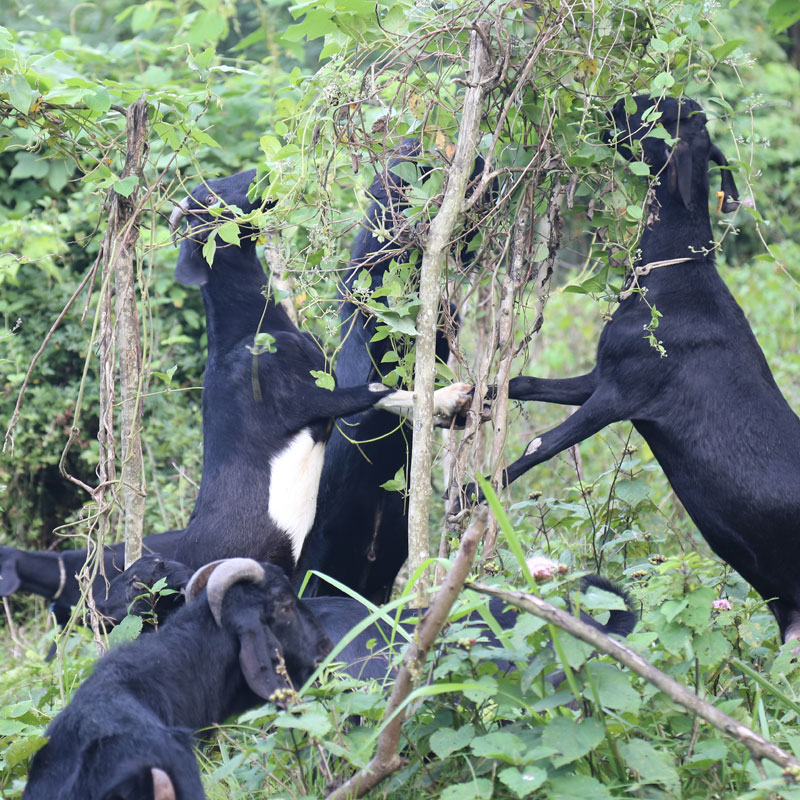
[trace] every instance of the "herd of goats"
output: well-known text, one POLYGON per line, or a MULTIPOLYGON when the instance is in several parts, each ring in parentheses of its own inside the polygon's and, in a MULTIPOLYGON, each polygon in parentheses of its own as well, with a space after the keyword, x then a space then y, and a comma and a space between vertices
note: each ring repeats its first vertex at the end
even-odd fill
MULTIPOLYGON (((176 273, 179 282, 201 287, 208 328, 208 354, 202 398, 203 472, 196 503, 186 529, 145 537, 143 558, 121 573, 122 545, 106 548, 105 573, 93 586, 96 608, 111 622, 142 610, 141 587, 163 578, 176 593, 160 598, 158 629, 107 653, 47 730, 47 744, 34 755, 24 796, 29 800, 196 800, 205 797, 195 754, 195 733, 306 682, 334 644, 349 639, 337 656, 343 670, 367 678, 391 678, 395 658, 369 643, 390 638, 391 625, 370 618, 368 607, 315 578, 301 601, 297 583, 310 570, 327 575, 377 604, 386 601, 406 556, 407 522, 402 495, 380 489, 407 462, 408 437, 396 415, 407 415, 414 394, 380 383, 386 341, 372 341, 376 322, 345 290, 342 297, 340 350, 333 391, 318 385, 311 371, 325 370, 325 354, 312 336, 297 329, 282 306, 264 293, 267 279, 256 251, 257 230, 241 225, 239 245, 218 246, 209 265, 202 248, 215 224, 265 206, 248 198, 256 172, 252 170, 199 185, 173 212, 169 224, 182 238, 176 273), (255 333, 268 333, 268 345, 253 347, 255 333)), ((616 312, 602 330, 593 371, 568 379, 515 378, 509 384, 509 398, 578 406, 566 421, 533 439, 503 474, 503 485, 616 421, 629 420, 644 437, 692 519, 713 550, 744 577, 769 603, 784 642, 800 636, 800 424, 778 388, 746 318, 716 270, 709 207, 709 161, 715 162, 721 174, 720 211, 736 210, 739 196, 727 160, 710 139, 703 110, 694 100, 640 96, 613 106, 604 140, 628 160, 644 158, 651 171, 649 211, 634 267, 616 312), (653 305, 661 314, 658 333, 666 359, 645 338, 653 305)), ((392 230, 404 206, 404 183, 391 168, 418 155, 418 143, 406 141, 370 189, 371 203, 354 245, 345 288, 367 269, 375 289, 397 253, 397 243, 378 234, 392 230)), ((81 594, 76 577, 87 552, 35 553, 0 547, 0 596, 24 591, 50 597, 58 623, 65 624, 81 594)), ((458 383, 435 391, 435 418, 446 425, 470 403, 471 387, 458 383)), ((606 624, 583 617, 604 632, 625 637, 637 622, 631 609, 612 611, 606 624)), ((517 614, 493 600, 489 609, 502 628, 512 627, 517 614)), ((584 583, 627 596, 600 576, 586 576, 584 583)), ((419 612, 409 611, 399 624, 410 628, 419 612)), ((468 486, 466 498, 480 501, 480 493, 468 486)), ((447 339, 441 334, 437 349, 446 355, 447 339)))

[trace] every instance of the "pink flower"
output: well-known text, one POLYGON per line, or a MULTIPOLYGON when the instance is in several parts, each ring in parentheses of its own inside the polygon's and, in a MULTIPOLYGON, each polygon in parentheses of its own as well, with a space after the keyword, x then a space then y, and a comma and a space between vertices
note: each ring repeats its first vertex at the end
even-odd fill
POLYGON ((535 556, 527 559, 526 563, 531 574, 535 580, 545 580, 551 578, 555 575, 567 572, 567 567, 543 556, 535 556))
POLYGON ((732 608, 731 602, 725 598, 720 598, 712 601, 712 608, 718 610, 731 610, 732 608))

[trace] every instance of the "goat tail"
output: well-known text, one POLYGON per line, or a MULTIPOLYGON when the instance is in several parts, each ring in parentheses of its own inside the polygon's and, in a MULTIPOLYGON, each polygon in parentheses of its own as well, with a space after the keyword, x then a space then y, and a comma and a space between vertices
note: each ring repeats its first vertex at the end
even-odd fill
POLYGON ((634 631, 638 618, 633 602, 627 591, 606 578, 599 575, 590 574, 582 577, 580 581, 582 591, 584 592, 593 587, 618 596, 624 601, 626 608, 610 610, 608 620, 605 624, 599 622, 582 610, 581 617, 583 621, 607 635, 616 635, 624 638, 634 631))

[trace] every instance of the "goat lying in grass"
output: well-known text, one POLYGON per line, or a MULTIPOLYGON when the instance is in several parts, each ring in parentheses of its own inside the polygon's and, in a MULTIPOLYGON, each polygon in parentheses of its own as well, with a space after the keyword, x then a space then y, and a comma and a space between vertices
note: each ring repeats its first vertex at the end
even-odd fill
MULTIPOLYGON (((27 593, 39 595, 51 601, 51 608, 58 624, 64 626, 69 619, 73 606, 77 604, 82 593, 76 576, 86 563, 87 553, 85 549, 56 552, 42 551, 25 551, 3 545, 0 549, 0 596, 9 596, 16 593, 27 593)), ((175 552, 183 531, 175 530, 146 537, 143 541, 144 550, 170 558, 175 552)), ((104 548, 104 571, 109 581, 122 571, 124 563, 124 542, 104 548)), ((105 579, 99 574, 93 584, 92 590, 95 599, 99 600, 105 596, 105 579)))
MULTIPOLYGON (((383 679, 391 674, 397 648, 405 640, 394 635, 393 624, 386 620, 395 618, 396 612, 386 612, 384 618, 364 624, 372 615, 368 606, 352 597, 308 597, 297 601, 299 606, 310 612, 335 646, 348 636, 348 641, 334 659, 343 665, 345 671, 355 677, 383 679), (381 644, 390 641, 396 642, 396 648, 385 648, 381 644), (362 630, 350 638, 350 631, 362 626, 362 630)), ((632 608, 630 599, 625 591, 601 576, 587 575, 579 579, 582 592, 594 588, 619 596, 623 607, 611 611, 605 624, 598 622, 582 610, 580 615, 584 622, 607 634, 624 637, 631 633, 636 623, 637 617, 632 608)), ((105 613, 119 622, 142 590, 123 578, 114 582, 105 613)), ((492 598, 489 603, 489 611, 503 630, 513 628, 518 615, 515 609, 507 609, 501 601, 492 598)), ((426 610, 404 609, 399 613, 400 628, 407 634, 411 634, 418 618, 426 610)), ((170 588, 176 591, 175 597, 181 599, 186 584, 180 582, 179 571, 173 567, 170 588)), ((468 618, 472 624, 484 625, 483 617, 475 611, 468 618)), ((161 610, 161 621, 174 609, 168 606, 161 610)), ((497 641, 491 632, 487 631, 489 642, 496 646, 497 641)), ((547 560, 549 567, 555 566, 547 560)))
POLYGON ((738 194, 724 155, 709 139, 704 112, 694 100, 638 96, 635 113, 627 114, 623 100, 615 104, 611 116, 615 128, 606 137, 629 161, 641 150, 655 182, 633 283, 599 338, 596 367, 586 375, 565 379, 514 378, 509 387, 510 398, 581 406, 568 420, 530 442, 523 456, 507 468, 503 482, 508 484, 533 467, 617 421, 630 420, 646 440, 683 505, 714 551, 737 571, 769 602, 785 642, 800 635, 800 421, 782 396, 744 314, 716 270, 708 203, 710 159, 722 169, 722 211, 735 210, 738 194), (645 338, 654 306, 661 316, 656 334, 666 357, 645 338), (663 138, 648 135, 659 123, 677 142, 667 147, 663 138))
MULTIPOLYGON (((311 335, 299 331, 265 288, 269 284, 256 252, 256 228, 243 224, 238 228, 237 245, 217 241, 210 266, 205 259, 211 229, 232 218, 232 205, 249 214, 263 205, 247 198, 256 173, 252 170, 202 184, 172 212, 171 227, 176 230, 184 218, 189 224, 180 251, 175 275, 180 282, 201 286, 207 321, 209 349, 203 389, 203 472, 198 498, 175 558, 193 567, 221 557, 245 555, 278 564, 291 575, 313 521, 324 452, 335 419, 374 407, 404 414, 411 408, 413 394, 374 383, 330 389, 318 385, 312 372, 325 372, 325 357, 320 345, 311 335)), ((436 415, 447 422, 465 406, 472 388, 464 383, 437 390, 434 400, 436 415)))
POLYGON ((114 649, 100 659, 94 671, 47 730, 48 743, 34 755, 24 800, 198 800, 204 796, 196 760, 192 733, 241 712, 287 687, 287 677, 298 687, 304 683, 330 648, 330 643, 312 614, 296 598, 280 568, 248 559, 233 559, 208 565, 197 572, 186 587, 187 603, 158 632, 114 649))

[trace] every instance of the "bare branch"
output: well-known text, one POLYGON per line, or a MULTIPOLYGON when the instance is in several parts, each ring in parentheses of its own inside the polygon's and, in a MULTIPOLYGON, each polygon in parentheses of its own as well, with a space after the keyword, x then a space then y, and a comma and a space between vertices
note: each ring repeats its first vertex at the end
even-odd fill
MULTIPOLYGON (((460 122, 458 140, 441 207, 433 221, 423 251, 420 281, 420 306, 417 319, 416 359, 414 382, 413 442, 409 487, 410 495, 408 521, 409 549, 409 569, 412 574, 430 555, 428 523, 430 501, 433 433, 433 394, 435 378, 435 340, 440 298, 440 280, 456 221, 463 208, 466 189, 477 151, 480 124, 485 94, 488 88, 486 78, 491 63, 483 39, 473 31, 470 36, 469 85, 465 93, 463 114, 460 122)), ((418 583, 417 604, 424 605, 426 580, 423 576, 418 583)))
POLYGON ((407 717, 401 711, 407 699, 419 681, 427 655, 448 619, 453 603, 462 589, 474 562, 475 554, 488 524, 488 510, 483 508, 463 536, 453 564, 433 602, 421 621, 406 652, 384 714, 384 726, 379 737, 376 752, 368 765, 330 794, 325 800, 351 800, 362 796, 403 765, 403 761, 398 752, 403 723, 407 717))

